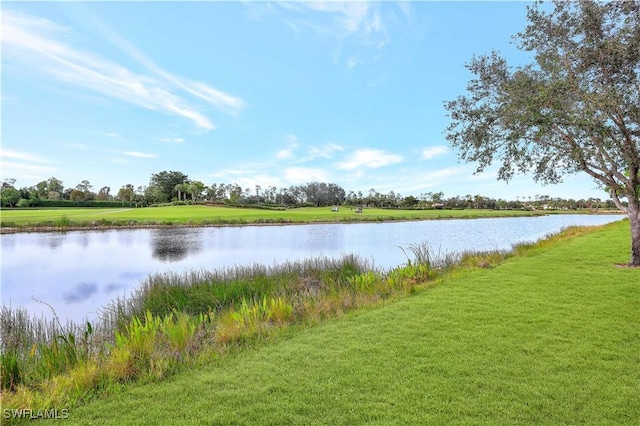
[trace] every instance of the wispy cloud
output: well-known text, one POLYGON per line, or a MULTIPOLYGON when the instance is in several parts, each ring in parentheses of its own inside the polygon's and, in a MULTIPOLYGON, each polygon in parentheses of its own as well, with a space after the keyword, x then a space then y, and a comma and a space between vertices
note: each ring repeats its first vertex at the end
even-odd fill
POLYGON ((37 155, 25 152, 21 152, 8 149, 4 148, 0 148, 0 158, 4 159, 7 158, 23 161, 35 163, 48 163, 50 162, 37 155))
POLYGON ((84 144, 78 143, 70 143, 69 146, 70 148, 82 151, 90 150, 90 147, 84 144))
POLYGON ((24 66, 32 72, 40 72, 49 77, 72 86, 79 86, 151 110, 159 111, 187 119, 199 128, 207 131, 215 129, 214 122, 183 96, 187 94, 204 101, 227 113, 236 114, 244 107, 244 101, 209 86, 204 83, 177 77, 159 67, 123 39, 111 34, 111 41, 149 69, 153 75, 139 74, 91 52, 76 48, 69 43, 71 30, 46 19, 3 9, 2 20, 2 34, 3 56, 24 66))
POLYGON ((172 83, 192 95, 204 101, 225 112, 235 116, 245 107, 245 101, 238 97, 226 93, 211 87, 203 83, 179 77, 163 69, 141 52, 132 44, 114 32, 102 22, 92 18, 92 22, 111 43, 143 65, 150 71, 165 80, 172 83))
POLYGON ((276 158, 280 160, 284 160, 291 159, 294 157, 293 149, 291 148, 286 148, 279 150, 276 155, 276 158))
POLYGON ((309 148, 308 152, 309 156, 309 160, 313 160, 319 158, 323 158, 328 159, 332 157, 334 152, 339 152, 344 151, 344 147, 334 143, 329 143, 325 145, 318 147, 313 147, 309 148))
POLYGON ((447 146, 441 145, 423 149, 421 153, 421 158, 426 160, 431 159, 438 156, 446 154, 450 152, 449 148, 447 146))
POLYGON ((312 168, 295 167, 291 168, 284 169, 284 177, 286 181, 294 183, 303 183, 315 181, 326 182, 331 180, 327 173, 324 169, 316 168, 312 168))
POLYGON ((344 147, 335 143, 329 143, 319 146, 305 146, 299 142, 298 138, 294 135, 289 135, 287 138, 289 146, 278 151, 275 157, 280 160, 296 160, 296 162, 303 163, 315 160, 320 158, 324 159, 328 159, 332 158, 334 153, 337 152, 344 151, 344 147), (301 154, 296 158, 296 151, 303 151, 303 154, 301 154))
POLYGON ((176 137, 172 138, 161 138, 160 141, 168 143, 183 144, 185 141, 185 139, 180 137, 176 137))
POLYGON ((154 158, 158 156, 156 154, 139 152, 137 151, 119 151, 119 153, 120 153, 127 156, 139 158, 154 158))
POLYGON ((50 162, 37 155, 31 153, 12 150, 4 148, 0 148, 0 169, 2 172, 2 177, 23 178, 34 180, 43 179, 46 175, 55 171, 56 169, 50 162))
POLYGON ((309 31, 330 42, 335 49, 334 53, 334 61, 344 63, 348 68, 352 68, 363 63, 374 61, 381 58, 377 51, 390 44, 391 38, 391 26, 402 28, 402 20, 406 21, 411 15, 410 5, 406 3, 399 7, 386 5, 382 2, 344 1, 315 1, 311 2, 280 2, 270 3, 268 8, 261 9, 262 17, 267 10, 279 16, 287 26, 297 33, 309 31), (396 8, 401 12, 399 18, 396 8))
POLYGON ((288 134, 286 138, 288 145, 288 147, 284 148, 277 152, 276 158, 280 160, 286 160, 294 158, 294 151, 301 145, 297 136, 293 134, 288 134))
POLYGON ((362 149, 354 152, 349 160, 337 164, 336 167, 343 170, 353 170, 359 168, 378 168, 399 163, 403 161, 403 157, 396 154, 390 154, 380 150, 374 149, 362 149))
POLYGON ((302 6, 314 11, 326 13, 345 33, 355 33, 364 30, 371 31, 371 28, 379 29, 379 16, 376 14, 371 15, 371 4, 364 2, 343 2, 320 1, 316 2, 311 2, 301 3, 302 6))

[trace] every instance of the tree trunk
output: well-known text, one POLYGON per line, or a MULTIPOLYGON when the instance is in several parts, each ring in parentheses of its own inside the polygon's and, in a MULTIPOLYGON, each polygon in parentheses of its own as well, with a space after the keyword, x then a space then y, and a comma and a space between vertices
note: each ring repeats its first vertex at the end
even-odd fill
POLYGON ((640 206, 635 203, 630 203, 627 212, 630 220, 631 236, 632 243, 631 248, 631 255, 630 266, 640 267, 640 206))

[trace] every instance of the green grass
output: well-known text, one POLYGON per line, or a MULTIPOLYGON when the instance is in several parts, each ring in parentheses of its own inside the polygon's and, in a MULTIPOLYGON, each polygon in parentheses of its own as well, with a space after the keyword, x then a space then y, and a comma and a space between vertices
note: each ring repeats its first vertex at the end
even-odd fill
POLYGON ((474 210, 408 210, 364 209, 363 213, 356 213, 348 207, 340 207, 339 212, 332 212, 330 207, 313 207, 283 210, 253 209, 247 208, 197 206, 173 206, 167 207, 130 209, 98 208, 71 208, 49 209, 0 210, 0 219, 2 227, 59 226, 62 218, 65 226, 82 226, 101 225, 105 226, 159 224, 188 224, 192 225, 205 224, 291 223, 371 221, 396 220, 414 220, 448 218, 470 218, 516 216, 541 214, 545 212, 474 210))
POLYGON ((440 286, 421 290, 408 297, 373 308, 361 310, 317 326, 286 329, 280 338, 257 345, 254 349, 218 357, 160 383, 137 386, 71 410, 69 424, 457 424, 640 424, 640 271, 613 266, 627 261, 630 234, 627 221, 611 224, 586 235, 538 246, 495 267, 465 270, 446 275, 440 286))

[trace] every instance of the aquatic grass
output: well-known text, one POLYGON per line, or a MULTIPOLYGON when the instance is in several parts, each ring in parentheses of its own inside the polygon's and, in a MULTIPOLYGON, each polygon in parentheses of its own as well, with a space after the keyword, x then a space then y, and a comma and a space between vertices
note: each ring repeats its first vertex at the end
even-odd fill
POLYGON ((22 380, 22 374, 20 370, 17 353, 14 350, 6 352, 0 354, 0 373, 1 387, 2 389, 11 391, 15 390, 17 386, 21 384, 22 380))
POLYGON ((177 358, 182 359, 185 355, 189 353, 193 345, 198 331, 204 324, 212 319, 213 314, 201 314, 193 316, 181 311, 174 310, 172 314, 164 318, 160 325, 161 330, 168 344, 170 352, 177 358))
POLYGON ((375 291, 380 281, 380 276, 372 271, 366 271, 366 272, 359 274, 347 277, 347 282, 357 291, 362 292, 366 292, 370 293, 375 291))
POLYGON ((267 310, 267 316, 269 320, 280 326, 289 323, 293 318, 293 305, 282 297, 273 298, 273 297, 269 299, 267 310))
POLYGON ((152 356, 156 349, 157 341, 156 337, 162 323, 162 318, 155 316, 148 310, 143 318, 133 317, 131 321, 127 325, 124 332, 115 331, 115 348, 125 348, 130 355, 132 372, 133 378, 141 374, 141 373, 150 369, 152 361, 152 356))
POLYGON ((348 278, 374 268, 369 262, 361 259, 357 256, 349 254, 338 258, 321 257, 269 266, 258 264, 243 266, 236 266, 211 270, 198 269, 182 273, 169 272, 154 274, 144 280, 137 291, 130 297, 117 299, 101 311, 101 315, 113 322, 124 320, 126 324, 133 316, 143 316, 147 310, 154 315, 169 315, 174 309, 192 314, 206 313, 210 311, 217 312, 229 307, 241 304, 243 300, 252 300, 267 296, 291 296, 315 290, 308 288, 310 283, 320 288, 348 286, 348 278))
POLYGON ((69 216, 63 215, 58 218, 57 218, 55 222, 55 226, 60 229, 68 228, 71 224, 71 220, 69 216))

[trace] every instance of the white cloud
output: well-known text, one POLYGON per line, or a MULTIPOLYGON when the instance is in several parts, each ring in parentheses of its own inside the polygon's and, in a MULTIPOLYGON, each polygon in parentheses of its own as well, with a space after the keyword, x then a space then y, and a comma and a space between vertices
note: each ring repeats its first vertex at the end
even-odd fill
POLYGON ((329 182, 330 180, 328 175, 325 170, 317 168, 309 168, 295 167, 293 168, 288 168, 284 170, 284 175, 286 180, 292 183, 303 183, 315 181, 324 182, 329 182))
POLYGON ((145 66, 160 78, 139 74, 90 52, 74 48, 67 42, 70 31, 48 20, 12 11, 4 10, 2 16, 2 40, 4 57, 20 63, 32 72, 39 72, 70 85, 81 87, 149 109, 179 116, 191 121, 198 127, 207 131, 216 128, 210 119, 182 96, 177 94, 177 88, 226 112, 235 115, 245 106, 243 100, 213 88, 203 83, 177 77, 163 70, 143 55, 127 42, 113 34, 109 35, 110 40, 145 66))
POLYGON ((21 174, 28 172, 47 172, 55 170, 55 168, 50 166, 35 164, 30 164, 15 162, 10 161, 0 160, 1 167, 3 176, 7 176, 17 174, 23 175, 21 174))
POLYGON ((378 18, 376 14, 371 18, 369 18, 371 9, 369 3, 363 2, 343 2, 322 1, 308 2, 302 4, 312 10, 326 13, 334 17, 335 22, 339 23, 339 27, 348 33, 354 33, 364 28, 365 30, 373 24, 367 21, 377 22, 378 18))
POLYGON ((332 157, 333 153, 336 152, 344 151, 344 147, 334 143, 330 143, 320 147, 313 147, 309 148, 309 161, 318 158, 324 158, 328 159, 332 157))
POLYGON ((276 158, 280 160, 285 160, 294 158, 294 151, 301 145, 297 136, 293 134, 290 134, 285 137, 289 146, 286 148, 282 149, 276 154, 276 158))
POLYGON ((429 172, 425 173, 420 177, 426 182, 434 182, 442 184, 446 183, 446 180, 457 176, 467 176, 467 167, 452 167, 443 169, 429 172))
POLYGON ((90 150, 90 147, 84 144, 76 143, 70 143, 69 146, 70 147, 74 149, 83 151, 90 150))
POLYGON ((355 151, 348 161, 338 163, 336 168, 344 170, 352 170, 363 167, 370 168, 378 168, 399 163, 403 161, 403 157, 396 154, 390 154, 380 150, 374 149, 364 149, 355 151))
POLYGON ((43 159, 37 155, 25 152, 21 152, 7 149, 3 148, 0 148, 0 157, 5 158, 9 158, 28 162, 43 163, 49 163, 49 161, 43 159))
POLYGON ((137 151, 120 151, 121 154, 128 156, 139 158, 154 158, 158 156, 156 154, 139 152, 137 151))
POLYGON ((436 146, 428 148, 426 148, 422 150, 421 157, 423 159, 429 159, 442 155, 446 154, 450 152, 449 148, 446 146, 440 145, 442 146, 436 146))
MULTIPOLYGON (((274 2, 267 10, 280 16, 284 23, 296 33, 309 31, 328 41, 334 50, 333 54, 335 62, 343 62, 348 68, 352 68, 363 63, 379 60, 378 51, 388 45, 391 39, 388 23, 392 23, 402 28, 394 12, 390 12, 388 6, 383 4, 360 1, 311 1, 309 2, 274 2)), ((402 6, 410 13, 409 5, 402 6)), ((267 11, 262 8, 262 13, 267 11)))
POLYGON ((169 143, 182 144, 185 142, 185 139, 180 137, 176 137, 172 138, 161 138, 160 141, 169 143))
POLYGON ((288 148, 286 148, 281 150, 276 154, 276 158, 281 159, 279 160, 284 160, 293 158, 293 153, 292 149, 288 148))
POLYGON ((37 155, 29 153, 0 148, 0 168, 3 178, 10 178, 36 180, 40 180, 45 178, 45 176, 57 170, 49 162, 37 155))

